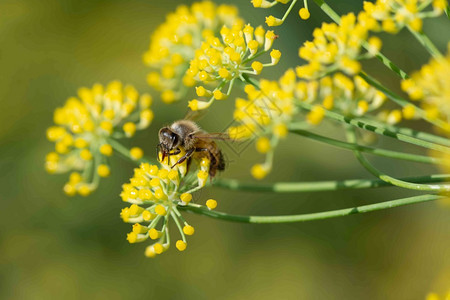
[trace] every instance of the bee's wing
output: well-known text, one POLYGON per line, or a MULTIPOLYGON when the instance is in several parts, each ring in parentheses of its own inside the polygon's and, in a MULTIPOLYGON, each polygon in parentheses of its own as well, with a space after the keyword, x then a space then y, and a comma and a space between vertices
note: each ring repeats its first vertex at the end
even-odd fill
POLYGON ((196 121, 196 122, 203 118, 206 115, 207 111, 208 110, 202 110, 192 111, 190 108, 186 113, 184 118, 185 120, 196 121))
POLYGON ((226 133, 211 133, 203 132, 193 133, 193 137, 201 139, 208 139, 225 140, 231 140, 230 136, 226 133))

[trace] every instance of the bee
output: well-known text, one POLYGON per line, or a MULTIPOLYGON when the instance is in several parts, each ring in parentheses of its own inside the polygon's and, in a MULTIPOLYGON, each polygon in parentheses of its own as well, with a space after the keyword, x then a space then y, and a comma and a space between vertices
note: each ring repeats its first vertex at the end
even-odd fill
POLYGON ((222 133, 208 133, 204 131, 194 122, 190 120, 185 119, 176 121, 169 126, 164 127, 160 129, 158 134, 159 138, 159 143, 157 146, 157 151, 161 152, 161 161, 165 160, 165 156, 169 157, 168 161, 170 161, 170 155, 175 155, 181 152, 180 147, 184 148, 185 153, 172 167, 182 163, 186 160, 188 160, 188 166, 192 158, 199 160, 204 157, 208 158, 210 162, 209 174, 212 179, 216 174, 217 170, 222 171, 225 169, 225 162, 224 157, 220 149, 214 141, 214 139, 227 139, 227 135, 222 133))

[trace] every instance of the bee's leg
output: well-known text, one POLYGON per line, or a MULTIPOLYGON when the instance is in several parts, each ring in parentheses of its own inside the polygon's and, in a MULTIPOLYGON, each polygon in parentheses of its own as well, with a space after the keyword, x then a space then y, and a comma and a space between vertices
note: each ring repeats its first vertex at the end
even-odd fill
POLYGON ((171 152, 169 150, 168 155, 168 164, 170 164, 170 155, 176 155, 180 153, 182 151, 178 148, 176 149, 171 152))
POLYGON ((160 153, 161 144, 158 144, 156 147, 156 157, 159 162, 159 151, 160 153))
POLYGON ((172 152, 171 155, 176 155, 180 153, 181 151, 181 150, 177 148, 177 149, 172 152))
POLYGON ((192 156, 192 155, 195 150, 195 148, 193 148, 189 150, 185 153, 185 155, 180 158, 171 168, 175 167, 177 165, 182 163, 191 156, 192 156))

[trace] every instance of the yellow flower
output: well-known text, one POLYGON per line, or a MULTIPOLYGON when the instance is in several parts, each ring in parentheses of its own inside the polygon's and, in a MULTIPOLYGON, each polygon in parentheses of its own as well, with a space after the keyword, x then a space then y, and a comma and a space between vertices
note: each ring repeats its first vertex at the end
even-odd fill
POLYGON ((368 22, 364 23, 357 19, 353 13, 342 16, 339 26, 333 23, 323 23, 321 28, 316 28, 313 33, 314 40, 305 42, 299 50, 299 56, 307 62, 307 64, 297 67, 296 71, 298 77, 306 79, 315 79, 335 70, 341 70, 350 75, 355 75, 360 72, 361 66, 358 60, 362 58, 370 58, 377 54, 382 42, 378 39, 371 39, 370 47, 370 51, 366 52, 362 52, 362 45, 367 39, 369 30, 371 29, 368 22))
POLYGON ((401 87, 409 95, 412 100, 420 101, 421 106, 426 112, 428 117, 434 118, 438 118, 446 122, 447 126, 446 131, 450 133, 450 48, 450 42, 448 45, 448 52, 446 56, 440 59, 433 59, 427 64, 422 66, 421 70, 412 74, 411 78, 402 81, 401 87))
POLYGON ((373 26, 372 30, 382 30, 389 33, 395 33, 402 29, 404 26, 408 26, 415 31, 421 31, 422 27, 422 19, 429 17, 436 17, 442 14, 447 4, 447 0, 430 1, 426 0, 398 0, 392 1, 378 0, 374 3, 366 1, 364 3, 364 9, 365 15, 379 23, 373 26), (431 3, 432 7, 432 11, 427 10, 431 3))
MULTIPOLYGON (((274 6, 279 3, 284 4, 292 3, 290 5, 286 10, 284 15, 282 19, 277 18, 273 16, 266 17, 266 22, 268 26, 279 26, 283 24, 284 20, 288 15, 292 9, 296 2, 297 1, 285 0, 274 0, 270 1, 266 0, 251 0, 251 2, 255 8, 270 8, 274 6)), ((299 10, 299 15, 301 19, 306 20, 310 17, 310 13, 308 9, 307 0, 304 0, 304 7, 299 10)))
POLYGON ((54 126, 47 128, 47 136, 48 140, 55 143, 55 151, 47 154, 45 166, 49 173, 61 173, 71 171, 77 171, 70 176, 70 181, 63 187, 67 195, 75 195, 78 191, 79 195, 87 195, 98 187, 99 177, 107 177, 110 173, 106 158, 112 155, 113 149, 107 140, 117 137, 132 136, 136 130, 142 130, 149 126, 154 115, 150 109, 151 101, 151 96, 147 94, 139 95, 135 88, 129 85, 124 86, 118 81, 114 81, 105 86, 95 83, 92 88, 79 88, 77 97, 72 97, 67 100, 64 106, 56 109, 54 113, 54 126), (79 175, 78 171, 82 171, 83 175, 79 175))
POLYGON ((323 117, 323 112, 318 107, 322 107, 328 110, 335 110, 342 114, 349 116, 361 116, 367 113, 372 112, 380 108, 385 101, 386 97, 385 95, 371 86, 360 76, 349 77, 339 72, 330 76, 326 76, 318 80, 307 81, 302 81, 297 84, 295 93, 299 100, 311 103, 318 105, 308 116, 308 121, 315 125, 319 124, 323 117))
POLYGON ((245 91, 247 95, 247 99, 238 98, 235 103, 234 119, 241 124, 228 128, 228 134, 232 139, 241 140, 248 139, 254 136, 259 137, 256 143, 256 147, 257 151, 266 155, 266 161, 263 167, 255 167, 251 172, 255 178, 261 179, 267 175, 271 168, 274 149, 278 143, 279 139, 285 138, 288 132, 288 126, 297 111, 295 103, 295 96, 296 78, 295 73, 291 68, 277 81, 260 80, 260 90, 252 85, 245 86, 245 91))
POLYGON ((207 108, 216 100, 223 100, 227 98, 236 79, 240 79, 244 75, 250 74, 255 75, 260 74, 263 68, 273 66, 279 62, 281 55, 280 50, 272 50, 270 53, 270 62, 264 63, 253 59, 267 52, 271 49, 276 36, 273 31, 266 31, 260 26, 255 28, 248 24, 244 26, 241 22, 237 22, 232 27, 224 26, 221 28, 219 36, 209 36, 195 52, 195 57, 191 60, 189 68, 186 73, 196 81, 206 84, 212 84, 215 88, 211 90, 201 86, 196 87, 196 92, 199 97, 209 97, 208 101, 193 100, 189 103, 189 107, 193 110, 199 110, 207 108), (223 91, 228 83, 228 88, 226 92, 223 91))
MULTIPOLYGON (((182 148, 180 153, 165 157, 160 166, 143 163, 134 170, 134 176, 130 179, 130 183, 124 184, 121 196, 122 200, 133 205, 122 209, 121 218, 125 222, 134 224, 132 230, 127 236, 127 240, 131 243, 142 242, 149 238, 156 242, 145 249, 145 256, 153 257, 166 251, 170 247, 169 230, 170 218, 174 221, 182 238, 176 242, 176 248, 180 251, 184 251, 187 245, 186 236, 194 234, 194 227, 188 224, 181 215, 177 207, 187 205, 192 199, 192 193, 205 185, 203 181, 208 178, 210 162, 205 158, 196 165, 190 168, 196 168, 195 172, 204 172, 206 177, 201 179, 196 176, 187 176, 187 160, 180 164, 174 165, 186 153, 182 148)), ((211 199, 206 202, 207 209, 214 209, 217 205, 216 201, 211 199)), ((161 161, 161 154, 158 155, 161 161)))
POLYGON ((184 5, 178 6, 175 11, 167 15, 166 21, 157 28, 151 35, 149 50, 144 54, 143 59, 145 64, 152 68, 152 70, 147 77, 148 84, 157 90, 161 92, 162 100, 167 103, 179 100, 186 92, 188 87, 192 87, 196 82, 195 78, 186 72, 189 66, 189 62, 194 58, 195 52, 207 38, 218 33, 223 25, 231 26, 236 23, 240 23, 244 22, 238 16, 238 11, 235 6, 225 5, 217 5, 209 1, 197 2, 188 7, 184 5))

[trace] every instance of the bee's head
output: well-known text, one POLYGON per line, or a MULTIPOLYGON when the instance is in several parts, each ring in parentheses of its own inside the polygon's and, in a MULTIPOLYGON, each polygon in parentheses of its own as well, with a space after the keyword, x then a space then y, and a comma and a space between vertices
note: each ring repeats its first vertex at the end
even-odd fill
POLYGON ((159 130, 159 137, 160 145, 162 152, 168 152, 178 147, 180 143, 180 140, 177 134, 176 134, 167 127, 165 127, 159 130))

